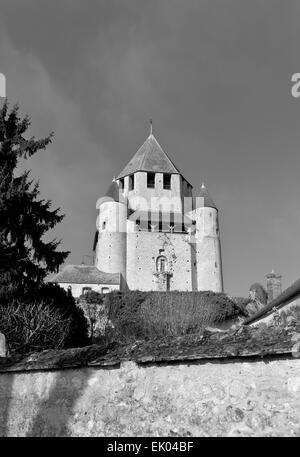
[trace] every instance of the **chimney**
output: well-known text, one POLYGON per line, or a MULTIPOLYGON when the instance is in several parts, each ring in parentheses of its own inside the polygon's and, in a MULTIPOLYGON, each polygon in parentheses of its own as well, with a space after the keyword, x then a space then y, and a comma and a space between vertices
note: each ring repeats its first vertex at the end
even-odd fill
POLYGON ((268 302, 269 303, 274 299, 280 295, 282 291, 282 277, 280 274, 276 274, 274 270, 272 270, 272 272, 267 275, 266 276, 267 280, 267 284, 268 302))

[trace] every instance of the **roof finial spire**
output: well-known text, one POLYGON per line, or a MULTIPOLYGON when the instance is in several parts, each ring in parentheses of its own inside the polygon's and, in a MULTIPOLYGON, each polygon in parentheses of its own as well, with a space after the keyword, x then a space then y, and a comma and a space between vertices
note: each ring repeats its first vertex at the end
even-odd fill
POLYGON ((154 134, 153 133, 153 122, 151 117, 150 119, 150 135, 154 134))

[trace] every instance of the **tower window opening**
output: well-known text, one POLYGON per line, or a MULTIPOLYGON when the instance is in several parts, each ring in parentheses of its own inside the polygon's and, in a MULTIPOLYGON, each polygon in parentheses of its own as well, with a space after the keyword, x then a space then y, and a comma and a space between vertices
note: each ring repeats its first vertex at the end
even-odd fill
POLYGON ((164 174, 163 177, 163 189, 168 190, 172 189, 171 188, 171 174, 164 174))
POLYGON ((102 230, 105 230, 106 228, 106 221, 103 221, 102 226, 102 230))
POLYGON ((135 223, 136 229, 136 230, 140 231, 141 229, 141 225, 140 218, 138 218, 135 223))
POLYGON ((147 188, 155 188, 155 173, 149 173, 148 171, 147 176, 147 188))
POLYGON ((129 190, 134 190, 134 175, 130 175, 129 178, 129 190))
POLYGON ((167 260, 165 256, 159 256, 156 261, 156 269, 158 273, 162 273, 166 272, 167 260))
POLYGON ((153 232, 155 231, 156 225, 156 224, 151 222, 151 220, 148 220, 148 231, 153 232))

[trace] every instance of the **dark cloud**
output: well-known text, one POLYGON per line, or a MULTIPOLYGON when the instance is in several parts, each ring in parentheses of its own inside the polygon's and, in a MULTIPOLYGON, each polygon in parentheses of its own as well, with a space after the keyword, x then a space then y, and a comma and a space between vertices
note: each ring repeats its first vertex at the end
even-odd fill
POLYGON ((56 230, 58 236, 63 238, 65 247, 73 251, 69 261, 78 262, 90 249, 95 223, 95 202, 107 187, 112 176, 120 171, 148 134, 148 118, 153 117, 155 135, 186 177, 198 188, 203 179, 220 207, 225 285, 230 294, 245 294, 250 283, 263 280, 263 276, 274 267, 284 274, 285 286, 298 277, 297 269, 300 252, 298 237, 300 218, 298 171, 300 165, 299 148, 300 141, 299 118, 300 102, 290 96, 290 75, 300 71, 298 48, 300 33, 298 21, 300 6, 299 1, 261 0, 244 1, 236 0, 159 0, 148 2, 137 0, 59 0, 0 0, 0 72, 6 73, 9 99, 20 102, 22 110, 31 114, 34 134, 43 136, 53 129, 57 138, 49 150, 27 164, 40 179, 42 191, 67 213, 66 221, 56 230))

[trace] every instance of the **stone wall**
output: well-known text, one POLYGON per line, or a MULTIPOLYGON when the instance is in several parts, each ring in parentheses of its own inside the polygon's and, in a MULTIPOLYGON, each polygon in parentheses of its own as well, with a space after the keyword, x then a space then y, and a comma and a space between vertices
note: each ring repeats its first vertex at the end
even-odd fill
POLYGON ((155 187, 151 188, 147 187, 147 172, 140 171, 135 173, 135 184, 133 190, 129 191, 129 176, 125 177, 124 195, 126 195, 130 203, 130 208, 134 209, 155 210, 159 208, 154 206, 160 204, 157 202, 164 202, 164 211, 167 212, 170 205, 174 204, 173 211, 178 212, 183 212, 183 196, 191 196, 191 191, 186 185, 182 186, 183 180, 179 174, 171 174, 171 189, 167 190, 163 189, 163 173, 155 173, 155 187), (141 208, 141 203, 143 204, 143 208, 141 208))
POLYGON ((159 364, 137 364, 133 362, 125 362, 118 366, 108 368, 98 366, 49 371, 0 372, 0 436, 7 436, 191 436, 300 436, 300 360, 289 356, 262 359, 255 358, 211 361, 178 362, 159 364))
POLYGON ((192 273, 191 275, 192 266, 191 247, 189 243, 189 237, 187 234, 158 232, 155 233, 142 231, 127 234, 127 282, 129 289, 134 290, 136 289, 144 291, 153 290, 159 290, 157 282, 157 278, 154 274, 156 271, 156 260, 159 255, 164 255, 167 259, 167 270, 171 273, 170 282, 170 290, 174 290, 189 291, 193 290, 192 285, 192 273))

